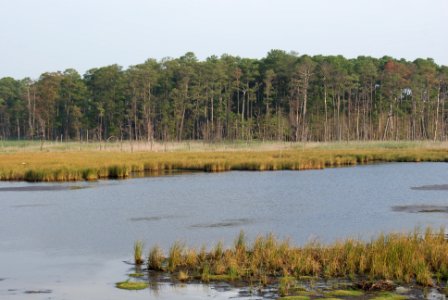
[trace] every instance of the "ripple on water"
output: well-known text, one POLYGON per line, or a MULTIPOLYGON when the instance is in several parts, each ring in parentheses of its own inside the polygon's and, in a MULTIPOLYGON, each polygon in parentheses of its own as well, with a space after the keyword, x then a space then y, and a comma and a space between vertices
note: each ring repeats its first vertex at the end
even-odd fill
POLYGON ((234 227, 251 224, 254 223, 254 220, 246 218, 242 218, 238 219, 225 219, 219 222, 206 223, 194 224, 189 227, 193 228, 211 228, 230 227, 234 227))
POLYGON ((61 185, 32 185, 30 186, 8 187, 0 187, 0 192, 24 192, 45 191, 55 191, 74 190, 83 189, 87 188, 87 186, 83 186, 61 185))
POLYGON ((442 184, 440 185, 427 185, 421 186, 411 187, 412 190, 426 190, 430 191, 435 190, 443 190, 448 191, 448 184, 442 184))
POLYGON ((30 208, 43 207, 47 207, 52 205, 48 204, 37 203, 35 204, 27 204, 13 205, 10 207, 15 208, 30 208))
POLYGON ((138 217, 134 217, 129 219, 130 221, 137 222, 148 221, 146 222, 158 221, 166 219, 172 219, 179 218, 182 216, 172 215, 164 215, 162 216, 154 216, 138 217))
POLYGON ((442 205, 401 205, 399 206, 392 206, 392 210, 395 211, 399 212, 418 213, 448 213, 448 206, 442 205))
POLYGON ((52 290, 48 289, 44 289, 40 290, 27 290, 23 293, 28 294, 48 294, 52 293, 52 290))

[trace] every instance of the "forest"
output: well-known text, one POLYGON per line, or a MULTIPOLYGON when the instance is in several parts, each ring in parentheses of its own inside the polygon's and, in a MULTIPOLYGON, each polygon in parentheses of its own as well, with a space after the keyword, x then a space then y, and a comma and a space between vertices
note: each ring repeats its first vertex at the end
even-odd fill
POLYGON ((200 140, 209 141, 238 140, 320 141, 373 140, 446 140, 448 128, 448 66, 437 65, 431 58, 411 61, 389 57, 376 58, 365 56, 349 59, 342 56, 311 56, 272 49, 264 58, 254 59, 228 55, 213 56, 201 61, 191 51, 178 58, 149 59, 143 63, 125 68, 113 65, 90 69, 83 76, 73 69, 44 73, 37 79, 17 79, 6 77, 0 79, 0 139, 18 139, 92 141, 134 140, 151 142, 160 141, 200 140))

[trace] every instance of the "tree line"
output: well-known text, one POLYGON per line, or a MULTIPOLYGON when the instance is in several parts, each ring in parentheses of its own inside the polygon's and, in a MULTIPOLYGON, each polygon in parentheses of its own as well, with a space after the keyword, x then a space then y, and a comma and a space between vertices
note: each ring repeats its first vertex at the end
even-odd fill
POLYGON ((432 59, 400 60, 387 56, 380 58, 361 56, 351 60, 340 56, 309 56, 272 49, 263 59, 252 59, 228 55, 212 56, 200 62, 191 51, 178 58, 152 59, 125 69, 118 65, 90 69, 82 76, 74 69, 44 73, 36 80, 28 78, 18 80, 10 77, 0 78, 0 135, 3 139, 90 140, 130 139, 151 142, 155 140, 206 140, 210 141, 231 140, 337 141, 346 140, 447 140, 447 125, 448 67, 436 64, 432 59))

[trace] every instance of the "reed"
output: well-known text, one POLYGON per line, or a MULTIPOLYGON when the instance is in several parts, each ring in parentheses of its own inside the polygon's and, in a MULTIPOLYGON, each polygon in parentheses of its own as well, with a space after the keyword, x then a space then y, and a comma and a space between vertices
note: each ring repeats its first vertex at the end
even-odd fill
POLYGON ((171 246, 171 247, 169 251, 169 255, 167 259, 167 266, 168 266, 167 270, 172 273, 176 271, 180 266, 186 265, 183 255, 184 247, 184 245, 178 241, 171 246))
POLYGON ((251 245, 246 244, 244 233, 240 233, 236 239, 233 247, 226 249, 220 242, 207 253, 204 248, 199 251, 192 249, 187 250, 183 244, 177 242, 170 248, 168 257, 164 257, 159 248, 152 248, 148 260, 149 268, 153 270, 162 270, 173 274, 181 271, 192 275, 188 278, 196 278, 206 282, 216 279, 227 281, 240 279, 250 282, 258 281, 262 283, 279 282, 283 290, 287 291, 291 286, 292 279, 298 279, 308 276, 327 278, 367 278, 371 280, 391 280, 403 283, 415 282, 423 286, 432 286, 436 284, 437 280, 446 282, 448 278, 447 266, 448 258, 448 243, 444 237, 444 228, 437 232, 429 228, 425 232, 415 231, 407 234, 401 233, 382 234, 370 241, 365 241, 350 239, 333 243, 326 245, 314 242, 300 247, 292 246, 288 240, 279 240, 272 234, 257 237, 251 245))
POLYGON ((374 144, 354 144, 320 144, 303 147, 292 147, 285 149, 280 148, 276 150, 261 150, 257 148, 223 150, 217 151, 208 151, 204 149, 200 151, 154 152, 136 152, 100 151, 96 150, 40 152, 0 152, 0 180, 55 181, 95 180, 103 178, 109 178, 118 179, 148 172, 155 174, 164 172, 179 171, 191 171, 218 172, 234 170, 249 170, 258 171, 281 170, 303 170, 381 162, 421 162, 425 161, 440 162, 448 162, 448 151, 440 146, 429 144, 394 145, 390 143, 374 144))
POLYGON ((187 281, 189 278, 188 272, 180 271, 179 272, 177 278, 180 281, 187 281))
POLYGON ((163 269, 163 263, 164 259, 162 250, 159 246, 155 245, 150 251, 148 255, 148 268, 149 270, 162 271, 163 269))
POLYGON ((136 265, 140 265, 143 264, 144 261, 143 256, 144 243, 143 242, 139 240, 134 243, 134 262, 136 265))

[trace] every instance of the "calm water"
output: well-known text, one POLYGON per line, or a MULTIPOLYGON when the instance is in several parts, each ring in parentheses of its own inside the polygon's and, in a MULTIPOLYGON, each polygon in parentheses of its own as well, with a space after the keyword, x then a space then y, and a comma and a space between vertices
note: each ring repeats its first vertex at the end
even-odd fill
POLYGON ((413 213, 393 210, 392 207, 406 205, 444 207, 448 206, 448 189, 411 189, 415 187, 448 184, 448 164, 439 163, 386 164, 310 171, 246 172, 232 172, 212 174, 194 174, 89 183, 41 184, 0 182, 0 299, 157 299, 228 299, 239 295, 240 290, 202 285, 174 286, 168 283, 161 283, 158 289, 131 292, 114 289, 114 282, 125 280, 131 266, 122 262, 131 258, 133 242, 138 239, 144 240, 147 248, 155 244, 167 249, 174 240, 181 240, 192 246, 209 245, 221 240, 229 245, 242 228, 251 239, 257 235, 271 232, 280 237, 288 237, 298 245, 316 239, 327 242, 346 237, 359 237, 367 239, 380 232, 411 230, 417 226, 438 226, 447 225, 447 213, 413 213), (25 293, 35 291, 42 293, 25 293))

